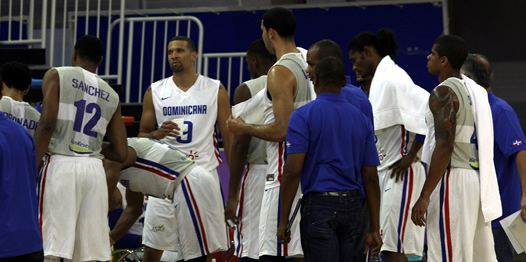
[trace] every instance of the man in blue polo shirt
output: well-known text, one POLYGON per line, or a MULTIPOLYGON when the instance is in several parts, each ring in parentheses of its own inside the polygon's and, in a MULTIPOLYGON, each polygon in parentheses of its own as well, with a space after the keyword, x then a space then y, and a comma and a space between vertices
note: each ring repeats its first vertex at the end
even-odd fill
POLYGON ((342 87, 346 85, 345 68, 341 59, 329 57, 323 59, 317 64, 314 72, 313 81, 318 96, 316 100, 294 111, 290 119, 287 134, 287 158, 281 183, 280 202, 281 207, 278 237, 286 243, 290 238, 290 234, 286 230, 295 193, 301 179, 301 188, 304 195, 301 211, 302 218, 300 224, 301 241, 306 261, 351 261, 356 239, 360 233, 361 224, 360 185, 358 176, 362 177, 363 185, 370 210, 371 224, 365 245, 371 248, 371 256, 379 253, 382 242, 379 233, 379 217, 380 195, 376 167, 379 163, 374 141, 374 134, 370 121, 357 109, 346 102, 340 93, 342 87))
MULTIPOLYGON (((307 54, 307 62, 308 66, 306 71, 311 81, 317 64, 321 59, 328 57, 332 57, 340 59, 343 59, 343 53, 337 43, 328 39, 324 39, 313 44, 310 47, 307 54)), ((350 76, 346 76, 347 79, 346 84, 341 90, 341 94, 346 101, 354 106, 362 112, 373 124, 373 118, 372 107, 366 94, 356 86, 352 85, 350 80, 350 76)))
POLYGON ((486 57, 480 54, 469 54, 461 69, 462 73, 474 80, 479 85, 486 89, 492 113, 494 133, 494 162, 497 175, 502 206, 502 217, 492 221, 492 229, 494 238, 496 255, 499 262, 513 262, 514 249, 499 222, 502 219, 521 209, 522 220, 526 221, 526 141, 517 116, 512 107, 503 100, 495 96, 491 90, 491 86, 493 74, 491 65, 486 57), (523 194, 521 198, 521 186, 523 194))
POLYGON ((43 249, 38 220, 38 207, 36 179, 38 175, 37 169, 35 145, 32 137, 28 131, 17 123, 8 119, 5 115, 0 113, 0 224, 2 228, 0 232, 0 261, 30 262, 43 261, 43 249))

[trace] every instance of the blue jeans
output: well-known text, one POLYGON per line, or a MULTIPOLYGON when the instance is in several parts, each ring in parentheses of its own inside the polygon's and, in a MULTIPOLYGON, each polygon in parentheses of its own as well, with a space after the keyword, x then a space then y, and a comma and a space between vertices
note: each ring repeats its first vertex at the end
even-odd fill
POLYGON ((494 239, 494 243, 496 255, 499 262, 513 262, 513 257, 515 252, 513 247, 502 227, 493 227, 492 230, 494 239))
POLYGON ((303 197, 303 205, 301 209, 301 219, 300 223, 301 241, 306 262, 331 261, 352 261, 355 245, 360 236, 362 223, 362 206, 358 190, 340 192, 340 196, 320 196, 315 193, 310 193, 303 197))

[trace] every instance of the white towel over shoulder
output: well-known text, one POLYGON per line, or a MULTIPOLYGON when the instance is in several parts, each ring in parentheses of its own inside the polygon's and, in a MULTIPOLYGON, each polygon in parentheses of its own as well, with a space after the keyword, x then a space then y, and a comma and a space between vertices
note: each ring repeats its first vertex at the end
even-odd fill
POLYGON ((385 56, 381 61, 378 66, 372 81, 369 97, 372 106, 375 126, 375 130, 379 130, 396 125, 404 125, 407 130, 411 132, 423 135, 426 133, 425 112, 429 97, 429 93, 424 89, 414 84, 409 75, 392 60, 389 56, 385 56))
POLYGON ((493 159, 494 147, 493 124, 491 110, 488 99, 488 94, 484 89, 471 79, 462 74, 463 82, 473 103, 472 108, 476 126, 478 153, 479 151, 479 171, 480 183, 481 205, 482 211, 486 222, 490 222, 502 215, 502 209, 496 173, 493 159))

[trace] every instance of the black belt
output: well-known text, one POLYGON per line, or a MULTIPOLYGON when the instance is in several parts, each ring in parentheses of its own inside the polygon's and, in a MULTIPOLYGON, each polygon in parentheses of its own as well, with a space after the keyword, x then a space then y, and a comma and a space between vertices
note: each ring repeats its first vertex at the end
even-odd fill
POLYGON ((359 195, 359 191, 357 190, 352 190, 350 191, 336 191, 318 192, 312 192, 307 194, 314 197, 317 197, 322 196, 327 197, 341 197, 339 196, 345 197, 349 196, 358 197, 359 195))

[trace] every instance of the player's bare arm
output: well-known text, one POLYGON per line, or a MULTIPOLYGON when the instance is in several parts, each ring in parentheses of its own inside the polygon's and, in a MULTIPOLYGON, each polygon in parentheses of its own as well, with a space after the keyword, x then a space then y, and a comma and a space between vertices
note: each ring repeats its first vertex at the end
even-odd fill
POLYGON ((116 224, 114 228, 110 233, 110 240, 113 244, 121 239, 129 230, 137 220, 143 212, 142 205, 143 207, 144 196, 142 193, 134 192, 126 188, 126 197, 127 205, 116 224))
POLYGON ((176 124, 170 121, 163 122, 161 126, 157 130, 157 122, 155 113, 155 109, 153 103, 151 85, 146 91, 143 100, 143 110, 140 122, 139 134, 137 135, 140 137, 153 138, 151 139, 161 140, 167 136, 178 137, 180 128, 176 124))
POLYGON ((128 151, 127 150, 127 142, 126 138, 127 136, 126 131, 122 117, 121 111, 120 102, 116 110, 107 126, 106 137, 110 143, 108 148, 106 149, 105 158, 113 161, 120 162, 124 162, 127 158, 128 151))
POLYGON ((380 234, 380 224, 379 220, 380 208, 380 190, 378 177, 377 170, 377 166, 362 166, 362 178, 367 204, 369 208, 370 217, 370 225, 369 232, 366 238, 365 243, 365 248, 364 253, 367 253, 368 248, 371 248, 370 257, 371 260, 374 256, 377 256, 383 243, 382 242, 380 234))
POLYGON ((526 222, 526 150, 522 150, 516 153, 516 162, 518 171, 520 178, 522 191, 521 206, 521 215, 524 222, 526 222))
POLYGON ((110 147, 109 143, 103 143, 101 152, 105 157, 103 161, 103 165, 105 170, 106 177, 109 197, 115 189, 120 177, 120 170, 133 165, 136 159, 136 152, 132 148, 127 146, 127 156, 126 160, 122 162, 118 162, 110 160, 105 156, 107 155, 111 147, 110 147))
MULTIPOLYGON (((239 202, 239 190, 241 182, 241 178, 243 173, 247 157, 251 136, 245 135, 233 135, 229 164, 230 177, 229 184, 229 191, 225 208, 225 222, 230 220, 236 224, 238 223, 238 218, 236 212, 237 206, 239 202)), ((251 92, 245 84, 242 84, 235 89, 234 98, 234 105, 245 101, 251 98, 251 92)))
POLYGON ((429 204, 429 199, 431 194, 437 185, 446 170, 454 148, 454 144, 456 128, 456 114, 458 110, 458 99, 454 92, 447 86, 439 86, 431 92, 429 100, 429 106, 434 118, 436 145, 431 157, 431 164, 429 168, 429 172, 420 195, 412 210, 412 214, 411 218, 416 225, 420 226, 424 226, 426 222, 425 214, 429 204))
POLYGON ((396 183, 398 180, 403 181, 403 178, 405 173, 411 165, 413 163, 417 160, 417 156, 418 152, 422 147, 423 145, 421 142, 414 140, 408 154, 397 161, 388 168, 392 170, 392 172, 390 178, 394 178, 396 183))
POLYGON ((289 243, 291 238, 290 237, 290 232, 286 235, 286 230, 289 220, 290 212, 292 208, 292 205, 298 189, 300 181, 301 173, 306 154, 307 153, 298 153, 294 154, 287 154, 287 160, 284 167, 283 175, 281 183, 280 198, 280 218, 279 227, 277 233, 277 237, 284 243, 289 243))
POLYGON ((38 126, 35 132, 35 142, 38 168, 41 169, 43 162, 43 158, 48 148, 51 138, 56 126, 57 112, 58 114, 59 97, 60 81, 58 73, 56 69, 49 69, 44 76, 42 84, 43 99, 42 106, 42 110, 38 126))
POLYGON ((218 107, 217 122, 221 136, 223 140, 223 145, 226 157, 227 162, 229 164, 232 141, 232 134, 228 128, 226 122, 231 114, 230 100, 228 94, 226 90, 222 84, 220 84, 218 95, 218 107))
POLYGON ((260 126, 256 125, 248 125, 241 118, 233 119, 229 119, 228 124, 229 129, 235 134, 247 134, 261 139, 267 141, 279 142, 284 141, 286 137, 286 133, 290 116, 294 110, 294 106, 293 97, 296 90, 296 78, 290 70, 282 66, 274 66, 269 72, 267 80, 267 88, 272 98, 273 109, 275 119, 274 123, 260 126))

